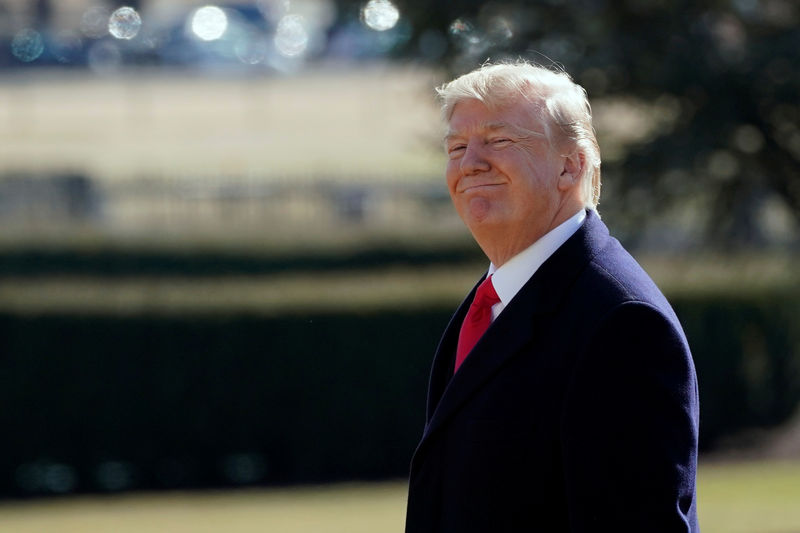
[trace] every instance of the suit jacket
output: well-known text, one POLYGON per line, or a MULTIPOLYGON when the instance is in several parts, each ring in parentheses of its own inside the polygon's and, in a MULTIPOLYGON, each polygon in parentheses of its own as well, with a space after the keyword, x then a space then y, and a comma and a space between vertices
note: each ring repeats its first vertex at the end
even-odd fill
POLYGON ((435 355, 430 379, 425 430, 411 463, 406 533, 595 532, 605 531, 646 533, 698 531, 695 486, 698 427, 698 398, 695 371, 686 338, 671 306, 644 271, 610 234, 597 215, 591 210, 581 228, 539 268, 483 335, 454 376, 453 369, 459 329, 475 292, 474 288, 451 319, 435 355))

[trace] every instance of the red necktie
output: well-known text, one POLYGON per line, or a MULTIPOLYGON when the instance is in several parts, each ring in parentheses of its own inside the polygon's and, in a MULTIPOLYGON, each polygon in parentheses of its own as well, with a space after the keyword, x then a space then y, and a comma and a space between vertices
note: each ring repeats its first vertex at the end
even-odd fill
POLYGON ((472 303, 467 313, 461 328, 458 341, 455 366, 456 371, 480 338, 488 328, 491 323, 492 317, 491 309, 494 304, 501 302, 493 286, 491 276, 486 278, 478 288, 472 303))

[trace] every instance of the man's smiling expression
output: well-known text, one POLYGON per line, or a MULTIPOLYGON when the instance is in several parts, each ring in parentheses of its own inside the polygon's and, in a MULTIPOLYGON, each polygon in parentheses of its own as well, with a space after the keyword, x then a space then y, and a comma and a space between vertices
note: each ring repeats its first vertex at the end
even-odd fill
POLYGON ((501 232, 513 248, 523 249, 549 231, 562 202, 562 195, 558 188, 559 176, 564 172, 564 158, 556 154, 544 133, 544 126, 531 115, 529 102, 521 102, 493 111, 476 99, 465 99, 455 105, 449 123, 449 130, 445 140, 446 150, 449 158, 446 171, 448 188, 455 207, 464 222, 476 236, 482 232, 501 232))

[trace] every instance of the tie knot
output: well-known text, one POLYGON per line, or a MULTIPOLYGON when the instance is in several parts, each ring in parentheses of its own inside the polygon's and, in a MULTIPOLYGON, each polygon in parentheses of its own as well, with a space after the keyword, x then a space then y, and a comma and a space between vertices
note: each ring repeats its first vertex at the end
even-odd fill
POLYGON ((490 307, 499 302, 500 300, 493 285, 491 277, 489 275, 481 284, 478 288, 474 300, 474 304, 481 307, 490 307))

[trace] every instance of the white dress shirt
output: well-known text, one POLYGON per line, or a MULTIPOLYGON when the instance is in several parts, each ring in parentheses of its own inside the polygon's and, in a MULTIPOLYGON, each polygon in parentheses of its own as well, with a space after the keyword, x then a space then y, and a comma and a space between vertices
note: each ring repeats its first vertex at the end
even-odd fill
POLYGON ((496 318, 525 284, 545 261, 579 229, 586 217, 586 211, 582 208, 579 212, 543 236, 527 248, 516 255, 500 267, 490 263, 488 274, 492 276, 492 282, 500 301, 492 307, 492 321, 496 318))

